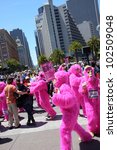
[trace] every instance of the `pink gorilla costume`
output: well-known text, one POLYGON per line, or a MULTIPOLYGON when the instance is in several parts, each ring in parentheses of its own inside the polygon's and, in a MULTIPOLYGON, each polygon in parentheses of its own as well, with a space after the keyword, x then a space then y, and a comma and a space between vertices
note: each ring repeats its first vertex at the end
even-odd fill
MULTIPOLYGON (((37 82, 41 79, 45 79, 45 76, 43 72, 40 72, 34 81, 31 82, 31 85, 32 87, 37 85, 37 82)), ((34 91, 33 93, 36 99, 38 107, 41 107, 39 99, 39 91, 37 90, 38 91, 34 91)))
POLYGON ((63 64, 59 66, 58 71, 66 70, 66 66, 67 65, 63 64))
MULTIPOLYGON (((39 72, 38 77, 37 75, 34 81, 31 81, 31 87, 32 87, 36 86, 38 81, 42 79, 46 80, 45 79, 45 77, 44 72, 39 72)), ((39 91, 37 90, 35 91, 33 91, 33 93, 36 99, 38 107, 41 107, 39 97, 39 91)))
POLYGON ((33 83, 30 87, 30 92, 34 94, 37 92, 38 92, 38 94, 39 98, 38 96, 39 103, 43 109, 47 112, 49 113, 47 114, 51 117, 49 118, 52 119, 56 116, 56 113, 50 104, 49 99, 49 94, 47 92, 47 84, 45 80, 43 74, 42 76, 42 72, 40 72, 38 80, 35 85, 33 83))
POLYGON ((8 120, 8 112, 7 107, 5 94, 4 89, 6 85, 4 82, 0 82, 0 98, 2 111, 4 116, 4 120, 8 120))
POLYGON ((100 132, 100 94, 99 79, 95 77, 94 73, 94 69, 90 66, 86 66, 84 72, 84 76, 80 85, 79 92, 81 92, 83 94, 85 102, 86 113, 87 115, 88 123, 87 127, 90 132, 94 134, 99 134, 100 132))
POLYGON ((52 100, 54 104, 60 107, 62 114, 63 114, 62 119, 60 130, 60 149, 63 150, 71 150, 71 145, 72 141, 71 138, 71 134, 72 130, 76 131, 80 137, 82 141, 88 141, 92 139, 91 135, 87 132, 77 123, 78 111, 78 107, 76 98, 73 93, 68 83, 69 77, 68 73, 64 71, 59 71, 55 73, 55 79, 56 81, 55 85, 58 89, 59 87, 60 93, 53 94, 52 100))
POLYGON ((79 88, 80 83, 82 78, 82 69, 80 65, 79 64, 76 64, 72 65, 68 71, 70 74, 70 75, 69 79, 71 88, 73 91, 77 99, 77 101, 80 109, 80 104, 82 107, 84 116, 86 116, 86 114, 84 102, 84 96, 83 98, 82 94, 80 94, 78 90, 79 88))
MULTIPOLYGON (((38 107, 40 107, 39 95, 39 91, 36 91, 33 93, 36 99, 38 107)), ((37 81, 33 81, 35 82, 31 82, 31 86, 36 86, 37 85, 37 81)))

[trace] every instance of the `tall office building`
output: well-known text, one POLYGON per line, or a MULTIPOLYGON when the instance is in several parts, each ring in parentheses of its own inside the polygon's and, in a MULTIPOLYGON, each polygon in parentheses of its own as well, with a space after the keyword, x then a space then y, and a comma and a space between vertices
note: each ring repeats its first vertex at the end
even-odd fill
POLYGON ((20 39, 21 43, 24 47, 24 55, 25 53, 24 57, 25 55, 25 60, 24 61, 26 66, 27 64, 27 66, 32 68, 33 67, 32 60, 30 54, 29 46, 27 40, 27 39, 23 31, 19 29, 15 29, 11 31, 10 32, 11 37, 12 36, 15 41, 16 41, 17 38, 20 39))
POLYGON ((36 32, 35 36, 37 41, 35 42, 38 44, 37 49, 38 49, 38 53, 43 54, 47 57, 49 57, 52 52, 56 49, 60 49, 63 50, 66 56, 70 54, 69 53, 68 48, 72 41, 77 40, 83 45, 85 45, 85 42, 73 19, 65 5, 64 5, 57 7, 53 5, 52 0, 48 0, 48 3, 38 9, 38 14, 35 19, 36 23, 36 32))
POLYGON ((7 67, 6 61, 12 58, 17 59, 15 60, 19 61, 19 59, 18 55, 16 42, 14 40, 6 30, 2 29, 0 29, 0 66, 3 67, 7 67))
POLYGON ((35 47, 37 59, 37 61, 40 55, 39 40, 38 37, 38 33, 35 29, 34 35, 35 35, 36 46, 35 47))
POLYGON ((77 24, 81 24, 84 21, 89 21, 93 23, 94 29, 94 35, 98 36, 99 38, 99 33, 96 29, 96 28, 100 23, 100 18, 98 4, 98 0, 68 0, 67 2, 66 0, 67 7, 69 11, 75 20, 75 21, 77 24))
POLYGON ((68 54, 69 48, 69 47, 72 41, 78 41, 84 46, 86 45, 85 41, 82 36, 78 28, 76 23, 75 23, 74 19, 71 14, 70 14, 68 9, 67 9, 66 5, 62 5, 58 7, 58 9, 60 21, 60 25, 59 24, 59 23, 57 24, 58 28, 58 33, 60 33, 59 39, 64 43, 65 53, 66 55, 70 55, 68 54), (59 29, 60 27, 59 27, 61 24, 61 30, 59 32, 59 29), (62 33, 62 39, 60 39, 61 35, 62 33))
POLYGON ((25 65, 25 49, 23 45, 21 43, 20 39, 18 38, 17 37, 16 41, 18 53, 19 57, 19 61, 21 65, 25 65))
POLYGON ((38 9, 38 14, 35 19, 36 23, 37 34, 36 35, 38 36, 37 40, 38 38, 38 43, 39 45, 38 46, 41 54, 43 54, 48 57, 49 57, 51 53, 52 53, 54 49, 60 49, 60 45, 58 37, 57 26, 56 27, 55 17, 53 13, 53 9, 52 4, 46 3, 48 4, 46 4, 38 9))
POLYGON ((86 43, 90 40, 90 37, 91 39, 94 35, 94 27, 92 23, 93 22, 87 21, 83 21, 82 23, 77 25, 79 29, 79 30, 81 33, 86 43))

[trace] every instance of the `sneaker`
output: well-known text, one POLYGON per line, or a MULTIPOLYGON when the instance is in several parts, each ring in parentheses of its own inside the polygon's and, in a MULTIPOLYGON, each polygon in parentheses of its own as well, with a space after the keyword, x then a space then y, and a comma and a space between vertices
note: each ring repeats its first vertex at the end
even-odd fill
POLYGON ((51 116, 46 116, 46 120, 51 120, 51 116))
POLYGON ((53 120, 55 116, 48 116, 50 115, 46 116, 46 120, 53 120))

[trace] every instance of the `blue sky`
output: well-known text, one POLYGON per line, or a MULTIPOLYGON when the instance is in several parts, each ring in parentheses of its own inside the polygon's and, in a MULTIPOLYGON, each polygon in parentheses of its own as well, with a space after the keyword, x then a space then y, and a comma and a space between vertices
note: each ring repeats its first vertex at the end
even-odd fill
MULTIPOLYGON (((1 0, 0 3, 0 26, 1 30, 3 28, 7 30, 8 32, 12 30, 17 28, 22 29, 26 36, 28 41, 31 55, 34 65, 38 64, 37 63, 36 55, 35 51, 35 47, 36 43, 35 44, 34 30, 36 29, 35 22, 35 17, 38 13, 38 8, 48 1, 49 0, 1 0)), ((65 0, 53 0, 54 5, 57 6, 58 6, 65 3, 67 1, 65 0)))

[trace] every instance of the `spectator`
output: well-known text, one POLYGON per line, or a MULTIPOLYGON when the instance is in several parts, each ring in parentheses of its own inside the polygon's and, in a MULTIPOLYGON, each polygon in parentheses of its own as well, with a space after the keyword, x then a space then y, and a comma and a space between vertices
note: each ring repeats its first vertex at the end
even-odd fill
POLYGON ((18 111, 16 103, 16 99, 14 95, 15 92, 19 94, 25 94, 28 92, 22 92, 17 90, 15 86, 11 83, 13 83, 13 78, 9 77, 7 80, 7 84, 4 90, 5 91, 6 101, 8 109, 8 113, 9 117, 8 122, 9 129, 12 129, 13 127, 13 121, 15 124, 15 128, 19 128, 21 126, 19 120, 18 115, 18 111))

